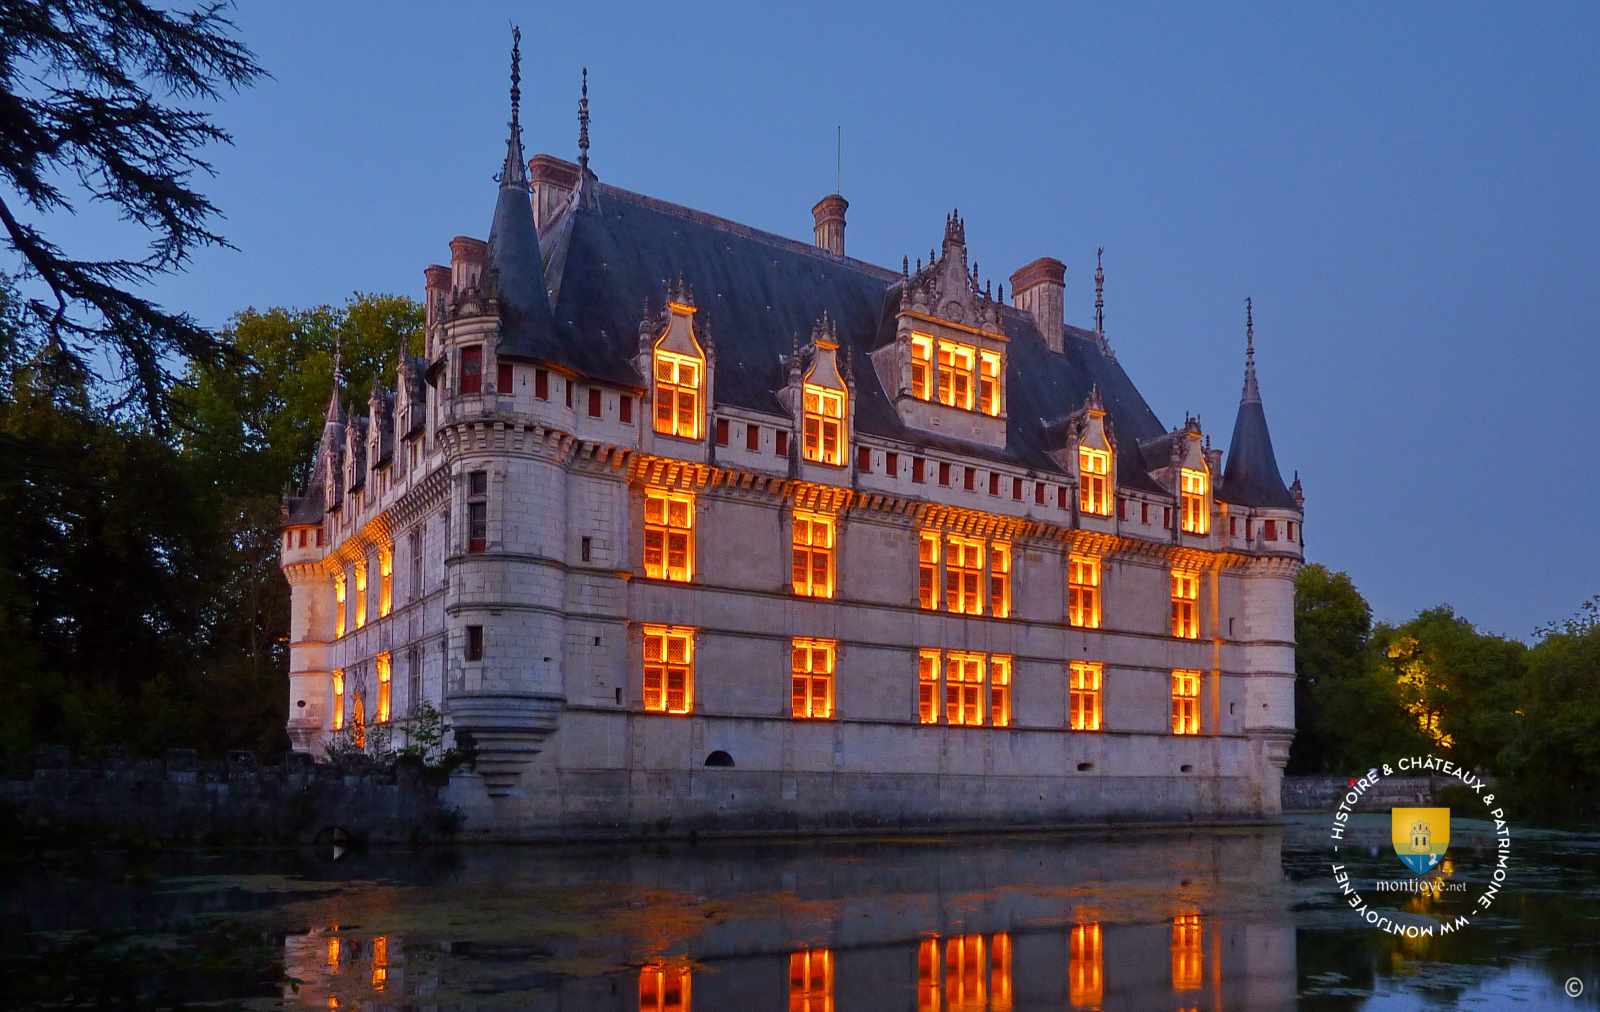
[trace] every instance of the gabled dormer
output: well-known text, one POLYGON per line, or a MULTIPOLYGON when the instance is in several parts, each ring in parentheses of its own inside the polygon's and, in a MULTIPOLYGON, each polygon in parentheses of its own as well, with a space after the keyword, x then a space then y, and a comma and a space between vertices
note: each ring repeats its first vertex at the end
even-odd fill
POLYGON ((367 425, 366 416, 352 416, 345 432, 344 451, 344 477, 346 490, 353 492, 364 486, 366 469, 366 435, 367 425))
POLYGON ((637 364, 640 374, 650 378, 648 393, 651 432, 661 447, 663 441, 701 442, 705 439, 715 360, 706 320, 698 319, 693 290, 680 278, 676 286, 669 286, 661 313, 647 314, 641 324, 637 364))
POLYGON ((422 433, 425 424, 426 390, 423 374, 425 362, 411 356, 402 348, 397 365, 394 416, 394 436, 404 442, 422 433))
POLYGON ((1006 444, 1006 359, 1008 340, 1000 323, 1000 303, 979 285, 976 263, 969 268, 963 220, 954 212, 947 218, 941 251, 913 273, 907 268, 900 283, 890 289, 893 336, 873 352, 874 367, 884 390, 890 393, 902 422, 912 428, 999 447, 1006 444))
POLYGON ((1109 520, 1113 515, 1117 483, 1116 463, 1117 451, 1109 418, 1098 386, 1093 386, 1080 409, 1069 416, 1060 448, 1051 452, 1057 463, 1073 477, 1077 490, 1077 509, 1080 517, 1109 520))
POLYGON ((855 403, 854 386, 846 360, 841 358, 836 323, 825 313, 814 325, 809 343, 794 354, 789 363, 788 381, 779 398, 790 411, 799 432, 802 464, 844 469, 848 465, 855 403))
POLYGON ((374 472, 390 463, 392 455, 394 438, 393 427, 393 394, 384 388, 375 376, 368 404, 367 427, 367 468, 374 472))
MULTIPOLYGON (((1208 446, 1198 417, 1186 416, 1184 425, 1151 443, 1164 442, 1165 463, 1151 471, 1151 477, 1159 484, 1170 491, 1176 505, 1175 525, 1179 534, 1194 537, 1207 537, 1211 531, 1216 465, 1216 456, 1208 446)), ((1144 446, 1146 462, 1158 463, 1151 451, 1155 446, 1144 446)))

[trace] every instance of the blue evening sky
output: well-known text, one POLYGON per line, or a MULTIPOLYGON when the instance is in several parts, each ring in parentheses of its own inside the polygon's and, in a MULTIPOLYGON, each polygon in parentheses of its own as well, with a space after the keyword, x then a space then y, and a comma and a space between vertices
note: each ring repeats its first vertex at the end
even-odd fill
MULTIPOLYGON (((1255 297, 1260 380, 1281 468, 1305 481, 1307 555, 1351 574, 1382 620, 1446 601, 1487 629, 1521 637, 1594 593, 1597 480, 1581 406, 1599 368, 1600 78, 1600 8, 1584 4, 1157 5, 1105 4, 814 5, 249 3, 236 12, 242 35, 275 78, 221 106, 217 118, 236 136, 208 186, 239 252, 209 251, 157 295, 218 326, 240 307, 337 302, 354 290, 420 293, 424 264, 446 260, 452 234, 486 235, 506 118, 508 21, 524 27, 524 133, 528 150, 574 157, 579 66, 591 68, 593 165, 603 180, 796 238, 810 238, 810 204, 834 188, 835 126, 842 126, 848 252, 888 266, 927 253, 952 205, 965 215, 971 253, 997 282, 1034 256, 1053 255, 1068 263, 1068 320, 1091 323, 1094 247, 1106 246, 1107 331, 1120 360, 1167 426, 1196 411, 1219 446, 1228 440, 1242 376, 1244 297, 1255 297)), ((70 243, 125 246, 127 232, 86 213, 59 234, 70 243)))

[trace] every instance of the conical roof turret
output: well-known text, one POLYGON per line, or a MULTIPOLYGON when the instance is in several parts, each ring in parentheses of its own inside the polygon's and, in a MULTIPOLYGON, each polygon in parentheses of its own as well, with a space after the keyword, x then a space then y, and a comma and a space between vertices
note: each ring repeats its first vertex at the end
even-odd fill
POLYGON ((1253 336, 1253 306, 1247 298, 1247 346, 1244 384, 1224 470, 1221 494, 1227 501, 1248 506, 1299 509, 1296 500, 1284 483, 1276 461, 1255 372, 1253 336))

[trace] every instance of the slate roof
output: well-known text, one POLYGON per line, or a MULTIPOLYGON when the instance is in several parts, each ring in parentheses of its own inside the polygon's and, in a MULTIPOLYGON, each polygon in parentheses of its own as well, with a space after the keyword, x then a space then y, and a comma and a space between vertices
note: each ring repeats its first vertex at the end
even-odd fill
POLYGON ((1106 355, 1093 332, 1066 326, 1062 354, 1050 353, 1030 314, 1003 306, 1000 321, 1010 341, 1006 362, 1008 430, 1004 449, 936 437, 903 427, 888 396, 879 387, 868 353, 891 331, 898 306, 899 273, 609 185, 595 184, 594 200, 569 205, 547 227, 542 249, 554 303, 556 346, 539 357, 603 382, 640 388, 643 382, 632 364, 645 305, 660 307, 666 285, 680 276, 694 289, 700 330, 707 329, 716 354, 715 402, 777 415, 786 414, 775 396, 786 380, 781 360, 825 312, 835 322, 857 386, 856 428, 864 434, 1006 462, 1044 472, 1061 473, 1048 454, 1046 424, 1080 407, 1095 384, 1100 388, 1118 446, 1119 483, 1127 487, 1163 492, 1146 474, 1137 443, 1161 435, 1165 430, 1117 361, 1106 355))
POLYGON ((1282 479, 1276 461, 1262 403, 1258 398, 1241 400, 1230 443, 1222 483, 1216 493, 1226 501, 1248 506, 1278 508, 1295 510, 1300 507, 1282 479))

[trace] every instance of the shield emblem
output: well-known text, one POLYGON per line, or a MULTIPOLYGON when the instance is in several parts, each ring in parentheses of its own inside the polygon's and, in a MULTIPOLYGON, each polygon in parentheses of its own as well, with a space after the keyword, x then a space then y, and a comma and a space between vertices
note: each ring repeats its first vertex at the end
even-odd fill
POLYGON ((1449 808, 1392 808, 1391 813, 1392 844, 1399 858, 1414 875, 1423 875, 1437 866, 1448 848, 1450 833, 1449 808))

